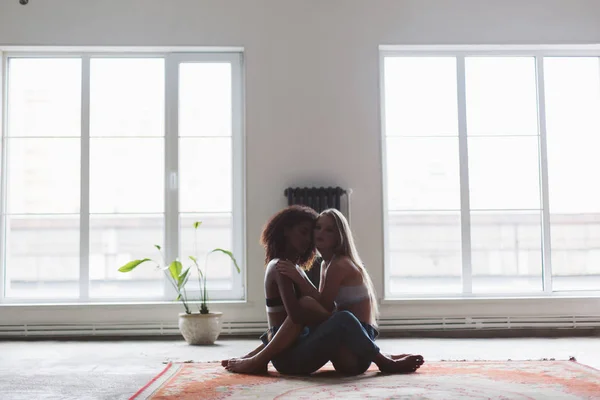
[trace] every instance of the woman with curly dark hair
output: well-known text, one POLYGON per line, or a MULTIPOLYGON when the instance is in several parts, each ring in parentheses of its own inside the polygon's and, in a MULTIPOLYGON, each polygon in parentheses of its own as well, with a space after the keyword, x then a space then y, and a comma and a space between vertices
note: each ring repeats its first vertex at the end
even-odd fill
MULTIPOLYGON (((310 268, 316 254, 313 237, 313 230, 319 214, 310 207, 294 205, 286 208, 273 215, 265 225, 260 240, 265 249, 265 261, 266 267, 264 283, 267 316, 269 329, 261 338, 263 345, 247 355, 239 359, 223 360, 222 365, 233 372, 258 373, 265 372, 270 358, 266 362, 258 361, 254 356, 268 344, 282 326, 286 326, 286 340, 281 340, 281 336, 271 347, 270 353, 278 354, 290 347, 295 340, 297 344, 310 333, 308 325, 316 325, 328 318, 331 314, 322 309, 314 299, 307 297, 302 297, 299 287, 289 278, 279 273, 276 266, 279 260, 286 260, 297 266, 301 273, 310 268)), ((276 370, 292 373, 290 365, 296 361, 289 357, 276 357, 272 360, 276 370)), ((259 359, 264 358, 264 353, 259 359)))
POLYGON ((317 230, 318 214, 310 208, 301 206, 291 206, 274 215, 266 225, 260 238, 266 252, 265 292, 269 329, 261 338, 263 345, 241 359, 224 360, 222 364, 230 371, 244 373, 264 373, 270 360, 281 374, 311 374, 331 360, 338 371, 351 375, 363 373, 373 361, 384 372, 414 372, 422 363, 422 356, 403 355, 390 357, 382 355, 374 342, 374 332, 366 330, 370 325, 362 324, 351 311, 341 309, 333 312, 321 305, 321 293, 311 285, 302 267, 311 265, 315 252, 312 233, 317 230), (282 262, 295 271, 291 273, 282 268, 282 262))

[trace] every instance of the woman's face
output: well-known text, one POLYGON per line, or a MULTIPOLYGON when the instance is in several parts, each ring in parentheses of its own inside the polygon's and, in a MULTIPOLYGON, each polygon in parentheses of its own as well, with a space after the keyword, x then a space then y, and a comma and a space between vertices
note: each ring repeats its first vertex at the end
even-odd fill
POLYGON ((310 221, 306 221, 295 225, 291 228, 287 229, 286 233, 286 237, 289 245, 296 252, 300 255, 304 254, 308 249, 312 242, 312 229, 313 225, 310 221))
POLYGON ((315 242, 316 246, 320 251, 327 250, 332 250, 336 248, 338 244, 339 236, 338 232, 337 227, 333 218, 329 215, 322 215, 317 220, 314 232, 315 242))

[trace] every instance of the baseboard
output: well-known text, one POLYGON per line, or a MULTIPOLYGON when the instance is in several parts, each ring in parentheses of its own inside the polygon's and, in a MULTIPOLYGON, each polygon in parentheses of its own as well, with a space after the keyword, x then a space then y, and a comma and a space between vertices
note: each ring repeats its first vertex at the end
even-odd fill
MULTIPOLYGON (((407 318, 385 319, 379 321, 379 328, 382 337, 474 337, 573 336, 594 336, 600 334, 600 316, 588 316, 518 317, 455 317, 433 318, 407 318)), ((75 323, 63 324, 0 324, 0 338, 71 338, 84 337, 88 338, 165 337, 180 337, 177 324, 156 322, 140 323, 118 323, 79 324, 75 323)), ((267 329, 267 324, 264 320, 255 322, 223 322, 221 337, 256 337, 267 329)))

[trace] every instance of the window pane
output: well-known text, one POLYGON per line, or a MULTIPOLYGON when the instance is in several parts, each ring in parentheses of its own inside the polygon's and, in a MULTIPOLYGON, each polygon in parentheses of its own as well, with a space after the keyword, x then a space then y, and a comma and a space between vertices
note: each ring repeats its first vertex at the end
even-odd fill
POLYGON ((466 81, 467 128, 469 135, 538 135, 537 112, 537 96, 535 59, 531 57, 465 57, 466 81))
POLYGON ((385 121, 385 131, 388 136, 407 136, 444 135, 454 136, 458 135, 457 102, 457 84, 456 59, 452 57, 386 57, 384 61, 385 121))
POLYGON ((179 161, 180 175, 180 212, 232 212, 232 161, 231 138, 181 138, 180 143, 180 157, 179 161))
POLYGON ((38 215, 34 216, 6 216, 6 223, 7 240, 6 245, 6 272, 5 289, 6 297, 13 298, 34 298, 55 299, 74 298, 79 296, 79 215, 38 215))
POLYGON ((232 94, 231 67, 230 63, 184 63, 180 64, 179 79, 179 136, 231 136, 232 130, 232 94))
POLYGON ((390 256, 389 275, 389 290, 393 296, 409 293, 430 294, 458 293, 462 292, 461 273, 462 269, 461 258, 461 238, 460 212, 388 212, 388 251, 390 256))
POLYGON ((81 60, 77 58, 8 58, 8 136, 80 136, 81 124, 81 60))
MULTIPOLYGON (((230 213, 221 214, 182 214, 180 219, 181 259, 185 266, 191 265, 189 256, 196 256, 203 273, 208 267, 206 276, 208 277, 207 286, 208 290, 232 290, 232 277, 234 266, 229 257, 221 253, 214 253, 210 255, 207 262, 207 253, 216 248, 221 248, 226 250, 233 251, 233 234, 232 217, 230 213), (197 229, 193 229, 193 225, 197 220, 203 223, 197 229)), ((190 291, 199 291, 198 275, 195 267, 192 267, 192 274, 186 287, 190 291)))
POLYGON ((600 290, 600 213, 551 213, 551 224, 553 291, 600 290))
POLYGON ((537 136, 529 137, 472 137, 468 139, 470 192, 471 209, 540 209, 539 174, 539 140, 537 136))
POLYGON ((600 66, 599 59, 595 57, 582 57, 560 58, 550 57, 544 59, 547 127, 549 182, 549 197, 551 217, 551 226, 553 285, 553 290, 600 290, 600 205, 600 190, 596 184, 600 161, 597 152, 600 142, 600 66))
POLYGON ((538 292, 543 290, 542 269, 541 226, 541 212, 519 211, 471 211, 471 233, 472 253, 473 293, 519 293, 538 292))
POLYGON ((447 210, 460 209, 460 192, 458 146, 458 138, 413 138, 387 137, 386 144, 388 210, 447 210))
POLYGON ((160 254, 154 245, 163 247, 164 214, 148 215, 90 215, 90 297, 131 298, 158 298, 163 295, 165 282, 163 272, 155 268, 156 264, 149 262, 142 264, 132 271, 127 273, 118 272, 118 268, 135 259, 150 258, 159 262, 163 265, 160 254))
POLYGON ((115 58, 91 58, 90 63, 90 136, 164 136, 165 127, 164 118, 165 108, 164 87, 164 58, 135 58, 131 59, 115 58))
POLYGON ((16 138, 8 140, 8 166, 7 170, 8 178, 7 188, 8 200, 8 213, 13 214, 42 213, 78 213, 80 202, 80 138, 74 138, 59 139, 53 138, 16 138))
POLYGON ((90 146, 90 209, 92 213, 159 213, 164 212, 164 138, 92 138, 90 146))

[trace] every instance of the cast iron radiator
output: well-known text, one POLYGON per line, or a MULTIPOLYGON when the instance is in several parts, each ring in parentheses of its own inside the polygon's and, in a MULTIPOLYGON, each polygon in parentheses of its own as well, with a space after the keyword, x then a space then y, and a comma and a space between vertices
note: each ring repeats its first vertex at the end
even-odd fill
MULTIPOLYGON (((349 210, 348 192, 340 187, 290 187, 284 190, 284 194, 287 198, 288 205, 305 205, 310 207, 319 213, 328 208, 334 208, 341 211, 342 197, 346 195, 347 209, 349 210)), ((312 268, 306 273, 316 287, 319 288, 320 278, 320 267, 322 259, 319 256, 314 262, 312 268)), ((348 218, 348 212, 345 216, 348 218)))

